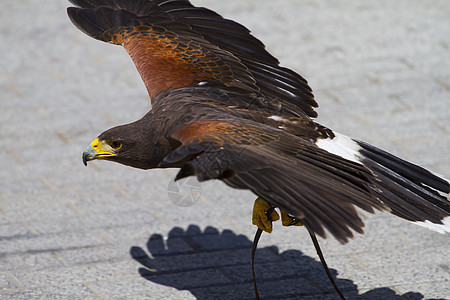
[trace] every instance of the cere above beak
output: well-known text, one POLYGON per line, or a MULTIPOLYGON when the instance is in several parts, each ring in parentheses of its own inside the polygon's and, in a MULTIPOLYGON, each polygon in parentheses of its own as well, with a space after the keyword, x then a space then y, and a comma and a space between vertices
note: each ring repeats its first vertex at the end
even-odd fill
POLYGON ((87 162, 92 160, 106 158, 106 157, 117 156, 114 152, 114 148, 113 148, 108 144, 104 141, 99 141, 98 137, 85 149, 82 155, 82 160, 84 165, 87 166, 87 162))

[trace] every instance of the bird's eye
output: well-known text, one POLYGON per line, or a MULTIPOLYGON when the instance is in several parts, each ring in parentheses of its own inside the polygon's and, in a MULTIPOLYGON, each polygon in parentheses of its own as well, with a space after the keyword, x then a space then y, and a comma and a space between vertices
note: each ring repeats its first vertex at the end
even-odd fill
POLYGON ((112 148, 116 150, 118 150, 122 147, 122 143, 117 141, 110 141, 110 143, 109 143, 112 148))

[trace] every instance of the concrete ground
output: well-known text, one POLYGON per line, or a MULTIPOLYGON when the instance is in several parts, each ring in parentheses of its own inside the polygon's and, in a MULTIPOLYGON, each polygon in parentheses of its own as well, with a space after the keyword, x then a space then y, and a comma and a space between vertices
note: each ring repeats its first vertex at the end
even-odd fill
MULTIPOLYGON (((181 186, 168 185, 176 171, 142 171, 107 162, 94 162, 87 168, 81 164, 81 151, 101 132, 114 125, 136 120, 150 108, 146 91, 130 59, 122 48, 93 40, 76 29, 70 22, 65 12, 68 2, 51 0, 3 0, 0 5, 0 163, 0 299, 252 299, 253 291, 249 260, 251 243, 255 229, 251 224, 252 193, 229 189, 217 181, 199 184, 186 182, 181 186)), ((347 0, 211 1, 197 0, 195 4, 207 6, 247 26, 284 65, 297 71, 309 80, 319 103, 319 121, 340 132, 367 141, 450 178, 450 37, 450 3, 446 0, 351 1, 347 0)), ((450 236, 432 232, 386 214, 365 215, 366 233, 343 246, 332 239, 319 241, 338 284, 349 299, 450 299, 450 236)), ((306 230, 302 228, 283 228, 277 223, 272 234, 262 236, 257 256, 257 277, 262 299, 338 299, 324 274, 306 230)))

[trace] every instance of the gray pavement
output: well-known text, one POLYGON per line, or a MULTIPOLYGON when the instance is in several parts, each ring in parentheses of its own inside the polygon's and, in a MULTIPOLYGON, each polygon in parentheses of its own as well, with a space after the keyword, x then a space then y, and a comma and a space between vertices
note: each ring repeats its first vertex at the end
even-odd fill
MULTIPOLYGON (((81 162, 81 152, 98 134, 114 125, 136 120, 150 108, 146 91, 130 59, 122 48, 93 40, 76 29, 66 17, 67 1, 3 0, 0 5, 0 152, 0 299, 252 299, 253 293, 249 261, 251 242, 255 229, 251 224, 251 210, 254 197, 250 192, 232 190, 217 182, 204 183, 199 190, 192 188, 195 205, 188 207, 175 206, 169 196, 168 185, 176 170, 141 171, 106 162, 94 162, 86 169, 81 162)), ((196 4, 205 5, 247 26, 284 65, 297 71, 309 80, 319 103, 319 121, 340 132, 367 141, 450 178, 450 50, 450 3, 446 0, 348 1, 300 1, 296 0, 204 1, 196 0, 196 4)), ((450 299, 450 236, 429 231, 389 215, 365 215, 366 233, 343 246, 331 239, 319 241, 338 284, 350 299, 450 299)), ((257 275, 263 299, 338 299, 322 270, 306 231, 302 228, 283 228, 277 224, 272 235, 263 235, 257 255, 257 275)), ((184 184, 181 194, 190 192, 184 184)))

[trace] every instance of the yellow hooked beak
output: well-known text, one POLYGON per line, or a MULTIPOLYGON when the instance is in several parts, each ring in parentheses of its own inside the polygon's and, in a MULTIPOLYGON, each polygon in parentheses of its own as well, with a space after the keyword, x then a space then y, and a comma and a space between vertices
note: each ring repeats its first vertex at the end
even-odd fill
POLYGON ((93 160, 98 159, 102 159, 107 157, 116 156, 114 152, 114 148, 104 141, 100 141, 97 137, 84 151, 82 157, 84 165, 87 166, 87 162, 93 160))

